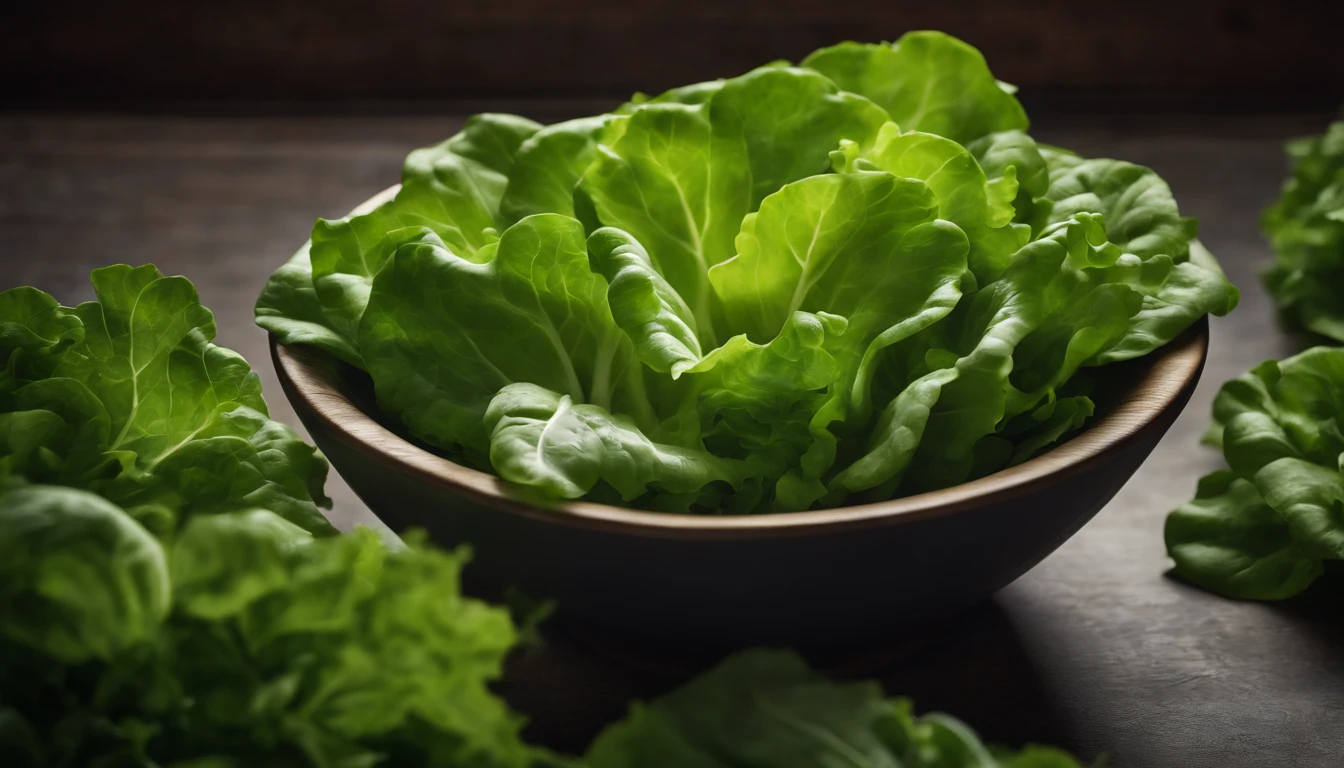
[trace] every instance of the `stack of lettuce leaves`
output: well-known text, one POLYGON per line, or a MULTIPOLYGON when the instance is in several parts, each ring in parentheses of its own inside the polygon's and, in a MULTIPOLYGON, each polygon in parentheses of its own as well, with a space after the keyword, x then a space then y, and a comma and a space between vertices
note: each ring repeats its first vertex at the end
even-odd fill
POLYGON ((315 346, 370 375, 380 408, 399 419, 411 436, 462 463, 490 471, 548 498, 585 498, 658 510, 727 513, 791 511, 875 501, 957 484, 1025 460, 1079 428, 1093 412, 1087 369, 1149 354, 1204 316, 1229 312, 1239 298, 1157 174, 1120 160, 1088 159, 1034 142, 1022 106, 974 48, 941 33, 919 32, 882 45, 846 43, 817 51, 797 66, 771 64, 738 77, 638 97, 609 114, 543 126, 512 115, 478 114, 456 137, 408 155, 397 196, 367 214, 316 222, 310 242, 272 277, 257 304, 257 322, 285 343, 315 346))
POLYGON ((1228 597, 1255 600, 1275 600, 1296 596, 1323 573, 1326 562, 1344 560, 1344 383, 1344 347, 1315 347, 1283 361, 1268 360, 1241 377, 1227 382, 1215 398, 1212 423, 1204 442, 1221 449, 1230 467, 1201 478, 1195 499, 1171 513, 1165 527, 1166 546, 1179 574, 1201 587, 1228 597))
POLYGON ((1338 343, 1344 341, 1344 122, 1336 122, 1322 135, 1293 140, 1286 147, 1293 166, 1279 198, 1262 215, 1261 228, 1276 254, 1276 262, 1264 275, 1265 284, 1278 305, 1281 324, 1290 331, 1303 331, 1338 343))
POLYGON ((97 300, 70 308, 32 287, 0 292, 0 753, 3 764, 29 768, 209 766, 531 765, 537 753, 518 739, 521 720, 488 690, 518 634, 507 611, 461 597, 458 578, 467 554, 438 552, 411 535, 408 547, 388 550, 371 530, 340 536, 321 514, 328 462, 290 429, 268 418, 257 377, 240 355, 212 344, 215 322, 186 278, 161 276, 153 266, 95 269, 92 278, 97 300))

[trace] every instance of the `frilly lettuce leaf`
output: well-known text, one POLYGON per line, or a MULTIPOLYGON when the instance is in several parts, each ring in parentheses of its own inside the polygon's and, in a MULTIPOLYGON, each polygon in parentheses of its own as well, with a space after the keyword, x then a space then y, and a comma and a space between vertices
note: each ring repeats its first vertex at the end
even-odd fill
POLYGON ((1196 499, 1172 513, 1167 522, 1167 546, 1179 573, 1195 583, 1226 596, 1248 599, 1283 599, 1299 593, 1322 572, 1322 561, 1344 559, 1344 436, 1340 429, 1341 405, 1344 401, 1344 349, 1317 347, 1282 361, 1266 361, 1241 377, 1226 383, 1214 401, 1214 422, 1206 441, 1221 448, 1230 468, 1202 479, 1196 499))
POLYGON ((607 115, 576 119, 544 127, 526 139, 518 148, 508 175, 508 183, 499 205, 501 218, 511 224, 533 214, 552 213, 575 216, 574 188, 594 157, 598 143, 610 119, 607 115))
POLYGON ((1125 340, 1097 356, 1090 364, 1103 364, 1139 357, 1161 347, 1206 314, 1224 315, 1236 308, 1240 292, 1229 283, 1213 256, 1194 238, 1197 230, 1194 220, 1181 217, 1168 185, 1150 169, 1117 160, 1072 158, 1068 155, 1051 155, 1055 159, 1070 158, 1050 167, 1050 186, 1034 213, 1045 226, 1062 221, 1080 211, 1102 214, 1108 239, 1127 253, 1135 254, 1153 269, 1166 269, 1161 262, 1170 262, 1170 276, 1160 281, 1150 280, 1134 285, 1144 296, 1143 308, 1131 318, 1125 340))
POLYGON ((1027 129, 1029 120, 1017 99, 994 78, 979 50, 942 32, 916 31, 905 34, 892 44, 864 44, 847 42, 814 52, 800 65, 823 73, 843 89, 867 97, 882 107, 903 130, 933 133, 963 144, 994 132, 1027 129))
POLYGON ((155 268, 119 265, 95 270, 91 276, 98 300, 67 309, 30 287, 0 293, 0 324, 16 342, 9 353, 7 387, 0 390, 0 475, 15 474, 34 482, 53 483, 92 490, 123 506, 165 522, 263 504, 308 530, 325 534, 334 531, 318 509, 331 505, 321 490, 328 470, 325 459, 285 426, 269 420, 256 375, 238 354, 210 343, 215 333, 213 315, 199 303, 194 287, 183 277, 162 277, 155 268))
POLYGON ((1299 547, 1282 517, 1260 497, 1255 485, 1224 469, 1201 478, 1194 499, 1171 513, 1166 520, 1164 536, 1168 552, 1175 563, 1177 572, 1199 586, 1227 597, 1252 600, 1282 599, 1298 594, 1323 573, 1321 559, 1307 554, 1299 547))
POLYGON ((266 285, 256 307, 257 323, 288 343, 311 343, 353 364, 362 365, 356 334, 374 277, 401 242, 390 233, 415 231, 407 228, 429 228, 464 257, 471 257, 495 239, 494 233, 505 224, 500 208, 514 160, 523 142, 541 128, 539 124, 513 115, 483 114, 470 118, 461 132, 438 145, 414 151, 408 157, 402 170, 402 185, 395 197, 372 211, 335 220, 317 220, 308 246, 297 253, 266 285))
POLYGON ((360 330, 360 344, 382 408, 398 416, 417 437, 443 448, 486 453, 490 434, 482 422, 489 402, 505 385, 526 381, 569 396, 574 401, 629 415, 643 428, 652 429, 659 420, 643 389, 643 373, 629 339, 615 323, 608 305, 606 280, 590 268, 584 229, 577 220, 557 214, 538 214, 506 230, 498 242, 481 251, 479 262, 458 256, 435 233, 423 230, 400 247, 375 279, 360 330))
POLYGON ((1294 140, 1286 146, 1292 163, 1291 176, 1285 181, 1280 198, 1265 210, 1260 221, 1261 229, 1276 254, 1275 264, 1263 275, 1265 284, 1277 303, 1281 322, 1289 330, 1302 330, 1338 341, 1344 341, 1344 303, 1340 296, 1340 286, 1344 284, 1344 122, 1335 122, 1323 135, 1294 140))
POLYGON ((0 629, 0 710, 8 726, 0 741, 8 751, 15 727, 29 732, 30 758, 38 765, 310 765, 314 766, 455 765, 524 768, 550 759, 518 738, 522 721, 487 689, 519 635, 506 611, 460 596, 459 572, 468 555, 434 550, 412 535, 406 548, 387 550, 372 531, 319 539, 268 510, 256 509, 192 518, 171 538, 157 540, 123 509, 86 491, 29 484, 0 493, 0 603, 6 618, 0 629))
POLYGON ((843 44, 816 52, 799 67, 776 61, 743 75, 635 97, 609 113, 544 127, 510 116, 482 115, 446 143, 411 153, 398 197, 369 214, 317 224, 311 246, 276 273, 258 304, 258 321, 288 343, 311 343, 370 373, 380 403, 417 437, 466 461, 548 489, 664 510, 777 511, 889 498, 964 481, 1028 459, 1081 428, 1094 410, 1085 369, 1149 354, 1204 316, 1231 311, 1238 295, 1178 210, 1167 185, 1149 169, 1114 160, 1089 159, 1032 140, 1013 88, 995 80, 976 49, 940 33, 914 32, 892 45, 843 44), (648 466, 630 467, 622 492, 602 479, 609 462, 560 472, 543 456, 523 456, 539 420, 502 449, 484 420, 490 403, 506 388, 529 383, 568 401, 567 410, 620 425, 614 454, 658 463, 641 442, 744 465, 734 483, 708 483, 698 492, 665 491, 648 466))
POLYGON ((882 412, 866 453, 832 480, 832 494, 857 492, 880 486, 895 489, 914 461, 920 470, 910 473, 909 490, 925 490, 961 482, 969 478, 976 463, 974 449, 983 437, 994 433, 1004 418, 1034 409, 1073 376, 1083 363, 1123 339, 1127 321, 1140 308, 1142 297, 1129 283, 1142 279, 1144 264, 1106 240, 1100 217, 1082 213, 1016 252, 1002 277, 961 302, 948 318, 905 346, 889 365, 901 369, 895 380, 909 382, 882 412))
POLYGON ((770 66, 722 83, 703 101, 692 105, 654 100, 615 120, 579 186, 592 203, 599 221, 626 231, 646 248, 659 272, 692 310, 702 346, 712 348, 729 334, 718 332, 719 313, 708 277, 709 268, 735 255, 734 240, 744 219, 767 196, 788 183, 827 170, 829 154, 843 138, 867 143, 885 119, 883 111, 861 97, 839 91, 833 83, 812 71, 770 66))
POLYGON ((490 462, 502 478, 537 489, 550 497, 578 498, 588 493, 600 480, 615 489, 626 501, 645 495, 652 483, 670 494, 695 494, 710 483, 721 482, 738 487, 749 473, 743 462, 716 457, 708 452, 655 443, 626 417, 616 416, 595 405, 574 403, 570 395, 560 395, 533 384, 519 383, 503 387, 490 403, 483 422, 490 433, 490 462))
POLYGON ((697 335, 694 315, 681 297, 656 268, 644 247, 629 234, 619 229, 604 227, 590 235, 587 245, 592 268, 608 281, 607 299, 614 321, 628 336, 640 360, 656 372, 671 374, 674 379, 699 363, 703 354, 697 335))
POLYGON ((153 636, 169 611, 170 591, 165 553, 152 535, 114 504, 86 491, 54 486, 28 485, 0 491, 0 611, 6 618, 0 625, 0 636, 40 650, 66 664, 109 658, 153 636))
POLYGON ((589 749, 584 762, 590 768, 685 768, 806 768, 812 766, 859 765, 889 768, 1081 768, 1080 762, 1058 750, 1030 745, 1020 752, 986 747, 968 726, 947 715, 934 713, 916 717, 908 699, 887 699, 877 683, 835 683, 813 671, 796 655, 784 651, 754 650, 732 656, 713 669, 652 703, 635 705, 626 719, 603 732, 589 749))
POLYGON ((938 217, 952 222, 964 231, 969 241, 968 263, 979 284, 991 282, 1001 274, 1012 253, 1029 241, 1031 232, 1029 226, 1012 223, 1015 213, 1012 202, 1017 195, 1016 166, 1012 166, 992 184, 972 153, 955 142, 937 135, 914 132, 902 133, 894 122, 883 127, 873 147, 858 157, 852 144, 843 148, 852 156, 847 159, 850 167, 872 167, 900 177, 923 180, 938 199, 938 217))
POLYGON ((1253 483, 1263 500, 1283 517, 1305 549, 1321 557, 1344 559, 1344 471, 1341 467, 1344 442, 1337 419, 1344 379, 1344 350, 1316 347, 1277 364, 1260 366, 1247 375, 1260 377, 1275 407, 1270 412, 1248 409, 1229 417, 1223 431, 1223 451, 1233 472, 1253 483))

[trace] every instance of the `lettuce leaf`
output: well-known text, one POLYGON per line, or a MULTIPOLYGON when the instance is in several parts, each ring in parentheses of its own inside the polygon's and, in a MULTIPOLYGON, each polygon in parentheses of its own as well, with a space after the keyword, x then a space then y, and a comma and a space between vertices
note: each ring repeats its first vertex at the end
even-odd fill
POLYGON ((157 540, 120 507, 83 490, 27 484, 0 494, 0 602, 7 618, 0 630, 0 714, 32 737, 31 764, 224 765, 370 766, 375 764, 529 766, 546 757, 518 739, 522 721, 488 690, 518 634, 506 611, 459 596, 459 572, 468 555, 434 550, 412 535, 407 548, 388 550, 370 530, 320 539, 267 510, 257 509, 192 518, 172 540, 157 540))
POLYGON ((180 522, 189 517, 263 505, 309 531, 326 534, 334 531, 319 510, 331 506, 322 489, 328 468, 326 460, 288 428, 269 419, 256 375, 238 354, 210 343, 215 334, 213 315, 199 303, 194 287, 183 277, 162 277, 154 267, 117 265, 96 270, 91 274, 97 300, 68 309, 38 290, 23 286, 0 294, 0 323, 7 341, 6 378, 0 390, 0 477, 10 474, 41 482, 92 490, 141 516, 180 522))
POLYGON ((809 768, 813 766, 858 765, 892 768, 1081 768, 1081 764, 1065 752, 1031 745, 1020 751, 987 748, 968 726, 940 712, 916 717, 908 699, 888 700, 876 683, 835 683, 810 670, 798 656, 786 651, 754 650, 731 657, 712 670, 650 704, 636 704, 627 719, 603 731, 584 757, 587 768, 731 768, 809 768))
POLYGON ((1299 593, 1322 573, 1322 561, 1344 559, 1344 435, 1340 431, 1341 406, 1344 402, 1344 349, 1317 347, 1282 361, 1266 361, 1240 378, 1226 383, 1216 398, 1209 442, 1221 447, 1230 468, 1202 479, 1195 500, 1169 515, 1166 543, 1179 573, 1198 585, 1227 596, 1245 599, 1283 599, 1299 593))
POLYGON ((814 52, 800 65, 821 72, 843 89, 865 96, 881 106, 903 130, 937 134, 963 144, 998 131, 1027 130, 1028 118, 1010 89, 993 77, 979 50, 942 32, 916 31, 905 34, 892 44, 864 44, 847 42, 814 52))
POLYGON ((1290 177, 1285 181, 1280 198, 1262 213, 1260 227, 1276 254, 1275 264, 1263 274, 1264 282, 1278 306, 1281 323, 1289 330, 1301 330, 1337 341, 1344 341, 1344 306, 1338 289, 1344 282, 1344 122, 1335 122, 1322 135, 1294 140, 1286 146, 1292 164, 1290 177))

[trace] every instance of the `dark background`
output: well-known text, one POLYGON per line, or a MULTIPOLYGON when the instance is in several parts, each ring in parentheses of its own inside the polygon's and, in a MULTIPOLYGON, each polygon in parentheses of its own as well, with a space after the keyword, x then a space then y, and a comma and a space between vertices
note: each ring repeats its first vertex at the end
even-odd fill
POLYGON ((11 4, 0 16, 0 64, 9 105, 119 108, 227 102, 291 109, 295 103, 334 105, 375 102, 439 103, 450 100, 614 97, 735 74, 775 58, 800 59, 813 49, 845 39, 893 40, 906 30, 944 29, 980 47, 1000 78, 1023 86, 1027 105, 1057 98, 1121 110, 1139 107, 1247 109, 1322 106, 1344 94, 1344 4, 1338 0, 1140 0, 1108 2, 1093 0, 752 0, 741 2, 690 0, 548 2, 544 0, 364 0, 221 0, 217 2, 54 0, 11 4))
MULTIPOLYGON (((883 2, 872 0, 754 0, 748 3, 491 0, 460 2, 82 2, 9 3, 0 18, 0 289, 33 283, 70 305, 91 298, 88 270, 108 263, 157 263, 166 273, 188 275, 217 316, 218 342, 242 353, 259 371, 274 418, 299 426, 280 390, 250 308, 267 276, 303 242, 316 216, 336 217, 395 181, 406 152, 452 135, 471 112, 498 108, 546 121, 605 110, 632 93, 738 73, 774 58, 797 58, 840 39, 890 40, 911 29, 942 28, 980 47, 998 77, 1019 84, 1037 138, 1094 156, 1118 157, 1151 166, 1170 183, 1184 213, 1201 219, 1201 236, 1244 294, 1239 310, 1213 322, 1210 360, 1190 405, 1139 473, 1095 519, 1045 561, 984 605, 882 653, 826 664, 836 676, 880 678, 892 694, 912 694, 919 708, 951 711, 995 742, 1060 744, 1089 760, 1108 752, 1115 768, 1336 768, 1344 762, 1344 575, 1284 604, 1247 604, 1220 599, 1170 578, 1162 543, 1162 520, 1221 459, 1197 445, 1218 385, 1264 359, 1292 353, 1298 342, 1279 332, 1258 274, 1272 258, 1257 229, 1258 212, 1275 197, 1284 175, 1283 139, 1323 129, 1344 95, 1344 2, 1030 0, 883 2)), ((696 666, 551 628, 545 646, 514 658, 503 686, 509 701, 531 719, 530 738, 573 753, 638 697, 652 696, 686 678, 696 666)), ((379 522, 333 473, 327 484, 341 528, 379 522)))

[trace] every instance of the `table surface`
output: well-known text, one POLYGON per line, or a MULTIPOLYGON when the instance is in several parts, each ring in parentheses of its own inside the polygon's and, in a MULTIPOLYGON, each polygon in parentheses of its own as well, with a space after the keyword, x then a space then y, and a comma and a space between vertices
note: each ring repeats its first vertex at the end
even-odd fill
MULTIPOLYGON (((1290 353, 1294 344, 1273 327, 1271 303, 1255 277, 1270 256, 1257 231, 1257 211, 1275 195, 1284 171, 1282 139, 1322 128, 1321 115, 1063 117, 1037 115, 1035 135, 1090 155, 1119 157, 1152 166, 1171 183, 1184 212, 1202 220, 1202 237, 1243 291, 1240 310, 1213 323, 1212 354, 1191 404, 1138 474, 1092 522, 1035 569, 917 649, 842 671, 880 677, 892 694, 912 695, 919 708, 953 712, 996 742, 1059 744, 1089 759, 1106 752, 1116 767, 1340 766, 1344 758, 1344 579, 1334 577, 1299 599, 1276 605, 1240 603, 1215 598, 1170 577, 1162 543, 1163 515, 1191 496, 1197 476, 1218 466, 1219 457, 1196 444, 1218 385, 1263 359, 1290 353)), ((0 117, 0 288, 33 283, 69 304, 90 298, 89 270, 110 263, 156 263, 166 272, 188 275, 217 316, 219 343, 238 350, 258 367, 275 418, 300 426, 282 395, 250 308, 267 274, 303 242, 315 216, 337 216, 393 181, 406 151, 449 135, 461 124, 461 115, 356 117, 131 117, 13 114, 0 117)), ((515 659, 502 690, 532 721, 530 736, 557 749, 579 750, 604 722, 622 715, 630 698, 656 694, 682 679, 683 667, 618 661, 592 644, 554 633, 547 644, 515 659)), ((334 475, 328 484, 342 528, 378 522, 334 475)), ((539 106, 527 111, 539 120, 561 116, 567 107, 539 106)))

